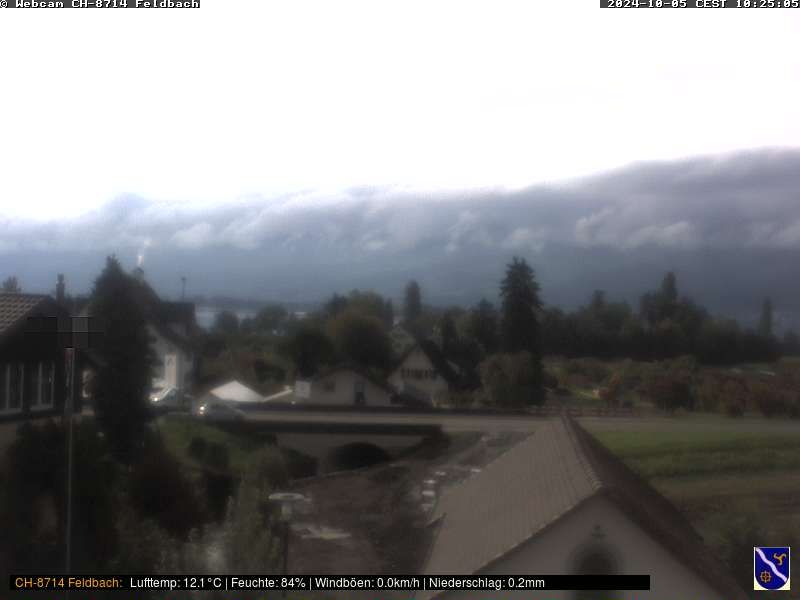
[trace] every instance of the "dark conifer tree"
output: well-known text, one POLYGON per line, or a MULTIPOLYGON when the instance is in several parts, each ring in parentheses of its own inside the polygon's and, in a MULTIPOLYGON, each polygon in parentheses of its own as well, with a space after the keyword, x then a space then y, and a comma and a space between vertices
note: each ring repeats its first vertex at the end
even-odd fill
POLYGON ((404 320, 407 322, 413 322, 422 315, 422 307, 420 286, 415 280, 411 280, 407 285, 405 290, 404 313, 404 320))
POLYGON ((90 314, 99 321, 103 329, 103 334, 98 341, 102 363, 94 380, 95 411, 97 420, 107 439, 110 447, 118 459, 129 464, 137 458, 142 448, 147 422, 151 416, 146 398, 152 384, 152 369, 154 361, 146 325, 144 308, 138 300, 144 296, 136 289, 141 284, 124 272, 116 258, 112 256, 107 258, 106 267, 95 282, 91 302, 90 314))
POLYGON ((535 279, 534 271, 523 258, 514 257, 512 262, 507 267, 505 277, 501 284, 500 294, 502 299, 502 308, 501 329, 503 350, 508 353, 528 352, 533 363, 535 383, 530 403, 539 403, 543 401, 541 353, 538 314, 542 306, 539 296, 539 286, 535 279))

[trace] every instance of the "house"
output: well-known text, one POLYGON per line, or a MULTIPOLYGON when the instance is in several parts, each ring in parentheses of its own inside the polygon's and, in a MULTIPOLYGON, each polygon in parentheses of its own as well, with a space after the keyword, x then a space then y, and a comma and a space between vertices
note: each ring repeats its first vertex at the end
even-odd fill
POLYGON ((147 328, 152 340, 151 345, 156 356, 157 365, 154 374, 154 387, 176 387, 180 389, 191 389, 196 371, 196 363, 193 339, 194 333, 194 307, 191 303, 159 301, 147 315, 147 328))
POLYGON ((386 382, 354 366, 346 365, 341 365, 319 373, 310 379, 296 381, 294 395, 297 402, 320 405, 381 406, 392 406, 401 402, 396 390, 386 382))
POLYGON ((414 344, 408 347, 400 357, 388 378, 388 382, 401 393, 408 396, 429 404, 434 404, 448 392, 456 388, 459 382, 458 370, 456 366, 447 361, 435 343, 429 340, 417 340, 414 344))
MULTIPOLYGON (((71 324, 68 311, 48 295, 14 293, 0 293, 0 422, 13 422, 62 414, 66 395, 66 347, 72 345, 71 324)), ((86 359, 85 352, 75 352, 76 372, 80 371, 86 359)), ((80 394, 75 393, 75 410, 80 412, 80 394)))
MULTIPOLYGON (((677 598, 701 598, 705 600, 743 600, 747 597, 676 507, 627 467, 574 421, 565 417, 544 422, 533 434, 461 484, 445 489, 433 513, 433 539, 424 569, 425 575, 450 574, 506 575, 511 574, 650 574, 651 591, 580 592, 568 591, 547 591, 548 600, 595 598, 670 600, 677 598)), ((435 598, 476 598, 475 592, 456 591, 420 593, 416 596, 420 600, 435 598)), ((531 592, 492 593, 492 598, 532 598, 531 592)))
POLYGON ((233 380, 208 391, 205 397, 206 401, 213 400, 234 404, 239 403, 255 403, 264 401, 265 399, 262 395, 238 381, 233 380))

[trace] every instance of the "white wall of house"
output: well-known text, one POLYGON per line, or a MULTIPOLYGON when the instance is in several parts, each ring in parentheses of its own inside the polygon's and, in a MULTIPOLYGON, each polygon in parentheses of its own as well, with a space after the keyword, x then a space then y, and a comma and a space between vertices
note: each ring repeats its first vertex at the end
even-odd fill
POLYGON ((192 354, 184 351, 168 339, 161 335, 155 327, 148 325, 148 333, 153 338, 152 347, 156 357, 157 365, 154 370, 154 380, 159 380, 165 387, 178 387, 186 390, 190 385, 193 368, 193 358, 192 354))
MULTIPOLYGON (((481 574, 496 575, 572 574, 581 552, 594 544, 607 549, 618 566, 618 574, 649 574, 651 578, 651 591, 626 591, 604 592, 601 597, 617 600, 674 600, 678 598, 712 600, 723 600, 723 596, 692 570, 687 568, 659 543, 632 521, 614 504, 599 495, 558 521, 548 530, 514 550, 481 574), (592 535, 598 525, 604 536, 598 540, 592 535)), ((548 600, 572 600, 576 598, 576 591, 491 593, 493 599, 529 599, 536 595, 546 596, 548 600)), ((449 600, 474 600, 476 592, 454 591, 440 597, 449 600)))
POLYGON ((391 406, 391 393, 351 370, 344 369, 332 373, 322 378, 313 380, 307 390, 307 397, 295 396, 299 401, 307 403, 329 405, 355 405, 355 396, 358 389, 363 391, 366 406, 391 406))
POLYGON ((427 355, 421 349, 417 348, 408 354, 401 364, 392 372, 388 380, 390 384, 400 391, 408 391, 409 386, 427 395, 427 399, 432 402, 438 397, 447 392, 449 387, 446 381, 436 370, 427 355))

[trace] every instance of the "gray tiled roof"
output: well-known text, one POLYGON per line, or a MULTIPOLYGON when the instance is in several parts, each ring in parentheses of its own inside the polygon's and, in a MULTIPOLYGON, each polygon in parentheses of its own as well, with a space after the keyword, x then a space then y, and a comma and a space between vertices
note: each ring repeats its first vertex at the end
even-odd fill
POLYGON ((24 318, 38 305, 48 299, 47 295, 15 293, 0 293, 0 336, 24 318))
MULTIPOLYGON (((543 530, 586 500, 600 493, 622 507, 624 513, 674 554, 681 561, 730 598, 745 598, 741 589, 735 584, 724 566, 713 558, 699 536, 677 508, 633 472, 581 427, 569 418, 558 418, 542 422, 531 435, 465 482, 444 491, 437 505, 434 517, 438 529, 431 548, 425 569, 426 574, 471 574, 479 572, 543 530)), ((425 593, 418 598, 432 598, 436 593, 425 593)))

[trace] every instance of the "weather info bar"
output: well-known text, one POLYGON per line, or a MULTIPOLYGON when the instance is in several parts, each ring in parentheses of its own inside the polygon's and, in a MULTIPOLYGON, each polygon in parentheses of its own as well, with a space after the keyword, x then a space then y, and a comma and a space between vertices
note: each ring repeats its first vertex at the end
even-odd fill
POLYGON ((800 8, 800 0, 600 0, 600 8, 766 8, 800 8))
POLYGON ((10 576, 11 591, 36 590, 118 590, 183 591, 187 590, 266 591, 274 590, 339 591, 365 590, 369 591, 450 590, 493 591, 526 590, 630 590, 641 591, 650 589, 650 575, 473 575, 469 576, 457 575, 424 576, 416 575, 377 576, 373 575, 320 576, 314 575, 292 576, 257 575, 62 575, 25 574, 10 576))
POLYGON ((200 8, 200 0, 0 0, 0 8, 200 8))

